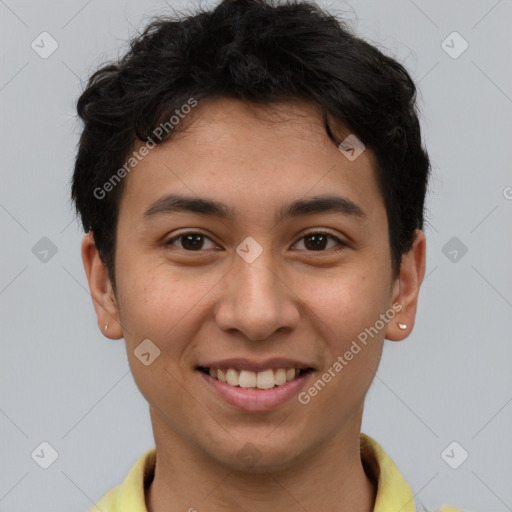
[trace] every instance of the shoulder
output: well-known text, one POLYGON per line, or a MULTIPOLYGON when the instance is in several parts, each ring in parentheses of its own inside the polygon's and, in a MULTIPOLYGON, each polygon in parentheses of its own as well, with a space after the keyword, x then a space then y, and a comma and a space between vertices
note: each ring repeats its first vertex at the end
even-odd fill
POLYGON ((463 510, 449 505, 443 505, 435 509, 428 509, 421 503, 415 502, 411 488, 401 474, 398 468, 390 457, 386 453, 381 445, 371 437, 361 432, 360 435, 360 448, 361 460, 367 474, 371 475, 377 486, 377 493, 376 504, 374 512, 387 512, 391 510, 400 510, 403 512, 464 512, 463 510))
POLYGON ((139 457, 128 473, 121 485, 116 486, 106 493, 88 512, 98 512, 98 508, 101 512, 146 512, 145 497, 145 492, 154 475, 156 460, 156 449, 154 448, 148 450, 139 457))

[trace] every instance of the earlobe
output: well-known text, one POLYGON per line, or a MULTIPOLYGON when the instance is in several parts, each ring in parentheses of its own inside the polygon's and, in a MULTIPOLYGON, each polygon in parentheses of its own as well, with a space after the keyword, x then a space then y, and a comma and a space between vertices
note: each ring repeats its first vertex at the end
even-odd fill
POLYGON ((109 339, 119 339, 123 337, 123 332, 120 324, 118 307, 114 292, 109 278, 107 269, 100 257, 94 241, 93 233, 89 232, 84 236, 81 249, 83 262, 89 285, 90 292, 97 318, 97 322, 101 332, 109 339))
POLYGON ((393 303, 399 303, 402 307, 395 317, 394 322, 390 322, 386 330, 386 339, 393 341, 400 341, 406 338, 411 332, 414 326, 420 288, 425 274, 426 258, 426 239, 424 233, 420 230, 416 230, 416 238, 410 251, 402 256, 402 261, 399 275, 394 290, 393 303))

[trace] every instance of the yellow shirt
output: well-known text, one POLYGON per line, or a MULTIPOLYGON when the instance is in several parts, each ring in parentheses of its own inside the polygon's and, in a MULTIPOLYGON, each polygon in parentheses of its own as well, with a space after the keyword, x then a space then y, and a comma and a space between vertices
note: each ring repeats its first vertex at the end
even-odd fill
MULTIPOLYGON (((416 512, 412 491, 394 463, 386 454, 380 445, 366 434, 360 433, 361 458, 366 470, 370 472, 378 486, 374 512, 416 512)), ((152 448, 143 454, 136 462, 121 485, 114 488, 105 495, 89 512, 96 512, 100 510, 104 512, 147 512, 145 504, 145 491, 153 477, 156 460, 156 448, 152 448)), ((453 507, 444 505, 436 512, 463 512, 453 507)))

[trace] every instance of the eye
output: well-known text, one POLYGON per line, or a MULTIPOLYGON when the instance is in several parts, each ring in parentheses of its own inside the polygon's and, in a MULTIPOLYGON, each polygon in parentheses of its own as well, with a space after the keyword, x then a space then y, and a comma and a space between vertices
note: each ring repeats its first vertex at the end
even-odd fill
POLYGON ((329 247, 326 247, 329 239, 334 240, 338 247, 333 250, 339 250, 344 247, 349 246, 338 238, 326 232, 316 231, 318 232, 310 232, 304 235, 300 240, 300 241, 304 240, 304 244, 306 248, 314 251, 318 251, 323 252, 326 248, 329 249, 329 247))
POLYGON ((204 248, 204 240, 209 240, 215 246, 211 239, 201 233, 195 232, 186 232, 188 233, 183 233, 167 241, 164 245, 174 245, 174 242, 181 239, 180 248, 189 251, 198 251, 204 248))
MULTIPOLYGON (((334 247, 326 247, 329 239, 334 241, 338 247, 333 250, 339 250, 344 247, 347 247, 348 245, 335 236, 325 232, 318 231, 304 234, 299 241, 304 240, 304 245, 308 251, 324 252, 326 249, 330 249, 334 247)), ((198 252, 202 249, 208 249, 204 246, 206 240, 210 241, 215 249, 216 245, 210 238, 203 234, 198 232, 187 232, 176 236, 165 242, 165 246, 174 245, 177 240, 179 244, 178 248, 191 252, 198 252)))

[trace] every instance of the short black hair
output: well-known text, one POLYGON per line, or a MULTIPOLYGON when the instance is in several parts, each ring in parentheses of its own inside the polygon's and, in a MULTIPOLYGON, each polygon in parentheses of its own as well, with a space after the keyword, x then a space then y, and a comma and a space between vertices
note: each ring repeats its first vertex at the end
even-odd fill
MULTIPOLYGON (((332 128, 337 124, 355 135, 376 157, 376 178, 387 210, 389 239, 393 276, 398 276, 403 255, 412 248, 416 229, 423 229, 424 205, 430 166, 428 155, 422 144, 416 99, 416 86, 402 65, 353 33, 345 22, 326 12, 314 3, 291 0, 225 0, 210 10, 200 9, 189 15, 158 16, 147 25, 141 34, 133 38, 126 53, 114 63, 105 64, 91 76, 77 103, 77 111, 83 123, 72 180, 72 197, 86 233, 92 231, 97 248, 115 289, 114 261, 118 215, 124 179, 105 190, 104 186, 125 165, 137 142, 149 140, 156 127, 170 118, 182 105, 208 98, 232 97, 261 107, 283 102, 304 101, 317 106, 329 137, 338 146, 343 139, 332 128)), ((168 130, 166 135, 153 143, 167 142, 176 130, 168 130)))

